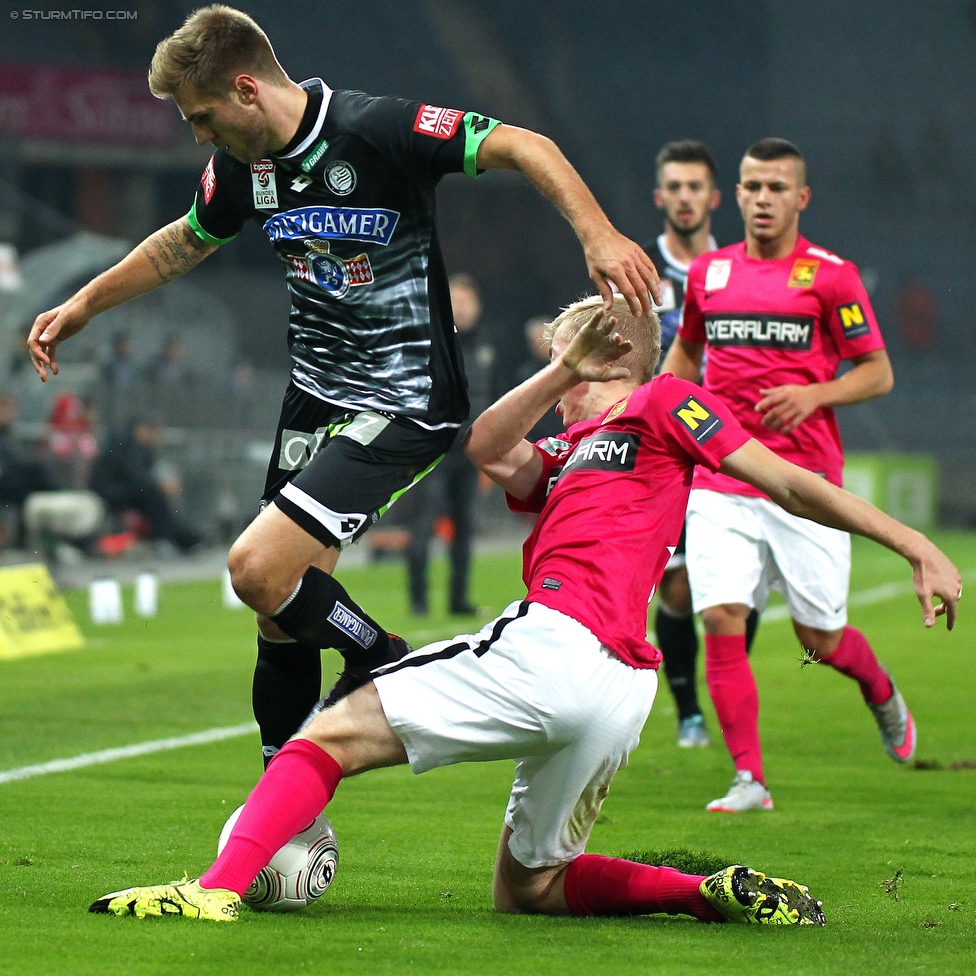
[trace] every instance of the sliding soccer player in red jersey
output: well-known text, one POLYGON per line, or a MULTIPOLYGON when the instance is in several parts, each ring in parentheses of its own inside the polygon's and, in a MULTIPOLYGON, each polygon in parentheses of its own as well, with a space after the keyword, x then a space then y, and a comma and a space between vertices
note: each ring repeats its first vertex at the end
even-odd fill
MULTIPOLYGON (((742 161, 737 196, 745 225, 745 241, 698 258, 690 268, 682 326, 662 368, 684 378, 696 378, 707 346, 704 387, 725 401, 746 430, 778 455, 841 486, 844 455, 833 407, 862 402, 889 392, 894 379, 876 319, 855 266, 799 235, 799 218, 810 199, 804 160, 797 148, 783 139, 767 138, 749 147, 742 161), (838 379, 840 361, 850 360, 854 367, 838 379)), ((761 491, 732 477, 697 468, 689 503, 687 557, 695 610, 703 614, 706 636, 706 679, 737 774, 727 795, 707 805, 709 811, 733 812, 774 807, 765 783, 758 727, 758 694, 745 649, 746 618, 751 609, 763 610, 770 586, 784 593, 799 643, 815 659, 856 680, 877 722, 886 751, 896 762, 908 762, 915 752, 915 724, 903 700, 862 633, 847 624, 846 606, 850 572, 849 535, 785 513, 761 491)))
POLYGON ((477 634, 436 642, 372 673, 372 680, 333 706, 321 709, 278 753, 250 796, 217 860, 199 879, 115 891, 94 901, 91 912, 142 917, 173 915, 216 921, 236 920, 243 894, 274 853, 328 805, 344 776, 408 762, 415 773, 459 762, 515 759, 516 769, 497 855, 492 893, 498 912, 560 915, 689 914, 699 919, 764 924, 824 924, 824 913, 804 886, 733 864, 708 878, 584 851, 614 774, 636 746, 656 691, 660 653, 646 641, 646 605, 680 534, 695 465, 747 480, 794 513, 869 536, 909 560, 927 627, 944 614, 951 629, 961 588, 960 573, 930 541, 859 499, 777 456, 750 436, 717 397, 670 375, 651 379, 661 340, 655 316, 634 316, 619 295, 608 318, 597 295, 565 309, 548 330, 553 362, 490 406, 472 425, 464 446, 467 457, 506 491, 511 508, 540 514, 523 550, 523 577, 528 593, 477 634), (567 433, 532 444, 524 437, 557 400, 567 433))

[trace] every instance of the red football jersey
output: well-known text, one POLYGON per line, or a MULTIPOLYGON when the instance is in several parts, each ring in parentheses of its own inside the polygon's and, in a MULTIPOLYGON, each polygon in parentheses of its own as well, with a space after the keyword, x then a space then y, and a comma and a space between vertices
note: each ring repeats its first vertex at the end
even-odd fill
POLYGON ((542 512, 523 548, 523 578, 527 588, 527 599, 553 608, 581 622, 624 661, 637 668, 658 668, 662 654, 646 640, 647 605, 680 538, 695 464, 715 470, 724 458, 748 441, 748 436, 725 405, 696 385, 665 374, 640 387, 597 419, 576 423, 560 438, 548 438, 536 444, 545 466, 533 494, 524 501, 507 496, 512 511, 542 512))
MULTIPOLYGON (((822 383, 835 378, 840 361, 885 348, 877 322, 855 266, 800 237, 792 254, 778 261, 748 258, 744 242, 697 257, 690 268, 680 335, 691 342, 707 343, 704 387, 726 402, 747 432, 779 455, 842 486, 843 454, 839 430, 833 409, 820 408, 790 434, 769 430, 753 407, 762 398, 759 390, 782 385, 822 383)), ((764 494, 743 482, 701 468, 695 476, 694 487, 758 497, 764 494)))

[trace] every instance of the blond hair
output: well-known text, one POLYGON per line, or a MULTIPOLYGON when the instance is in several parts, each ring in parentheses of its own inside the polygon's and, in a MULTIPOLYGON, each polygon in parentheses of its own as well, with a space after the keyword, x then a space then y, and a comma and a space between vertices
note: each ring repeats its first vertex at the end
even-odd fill
MULTIPOLYGON (((653 311, 648 315, 634 315, 623 296, 617 293, 614 297, 611 313, 617 320, 615 331, 632 343, 632 350, 619 359, 616 364, 630 369, 632 379, 639 385, 651 379, 658 362, 661 350, 661 335, 659 318, 653 311)), ((558 317, 547 325, 544 336, 550 344, 557 335, 570 342, 599 309, 605 305, 602 296, 596 295, 578 301, 564 308, 558 317)))
POLYGON ((158 44, 148 74, 150 91, 158 98, 167 99, 183 87, 201 95, 224 95, 229 93, 238 74, 247 73, 275 85, 284 85, 289 79, 278 62, 267 35, 249 15, 223 4, 215 4, 197 10, 188 16, 182 27, 158 44))

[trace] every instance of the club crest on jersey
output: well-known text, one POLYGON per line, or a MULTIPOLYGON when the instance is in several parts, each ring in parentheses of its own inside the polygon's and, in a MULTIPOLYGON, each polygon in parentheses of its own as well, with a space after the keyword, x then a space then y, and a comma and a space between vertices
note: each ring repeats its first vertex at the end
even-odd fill
POLYGON ((445 140, 452 138, 456 132, 463 115, 461 111, 424 104, 419 107, 413 128, 417 133, 445 140))
POLYGON ((726 315, 710 314, 705 316, 705 332, 708 343, 714 346, 734 346, 757 347, 796 350, 808 350, 812 348, 813 322, 812 317, 789 317, 742 313, 737 315, 726 315))
POLYGON ((624 412, 629 402, 630 397, 629 395, 612 406, 609 411, 603 422, 605 424, 610 422, 624 412))
POLYGON ((287 276, 297 280, 310 282, 316 285, 333 298, 343 298, 351 287, 373 283, 374 278, 368 256, 364 253, 347 260, 331 254, 329 242, 310 238, 304 242, 308 250, 304 256, 289 255, 287 276))
POLYGON ((792 288, 805 288, 812 287, 817 270, 821 261, 801 258, 797 258, 794 262, 788 282, 788 286, 792 288))
POLYGON ((355 189, 357 182, 357 176, 353 167, 347 162, 340 160, 336 160, 329 163, 325 168, 323 176, 326 185, 331 192, 339 196, 345 196, 349 194, 355 189))
POLYGON ((260 160, 250 165, 252 181, 252 190, 254 206, 258 209, 277 209, 278 201, 275 174, 275 164, 269 160, 260 160))
POLYGON ((209 204, 213 196, 216 185, 216 179, 214 167, 214 158, 212 155, 201 177, 201 182, 205 203, 209 204))
POLYGON ((837 308, 839 318, 844 331, 844 338, 850 340, 870 334, 870 326, 866 319, 862 308, 858 302, 853 302, 837 308))
POLYGON ((389 244, 400 216, 399 212, 377 208, 346 208, 323 206, 311 206, 282 212, 271 217, 262 227, 272 242, 309 238, 353 240, 385 246, 389 244))
POLYGON ((723 289, 727 286, 731 275, 732 263, 731 259, 712 259, 709 263, 706 272, 705 288, 706 294, 723 289))
POLYGON ((700 403, 695 396, 691 395, 682 403, 671 411, 671 415, 686 427, 698 444, 704 444, 724 426, 723 421, 700 403))

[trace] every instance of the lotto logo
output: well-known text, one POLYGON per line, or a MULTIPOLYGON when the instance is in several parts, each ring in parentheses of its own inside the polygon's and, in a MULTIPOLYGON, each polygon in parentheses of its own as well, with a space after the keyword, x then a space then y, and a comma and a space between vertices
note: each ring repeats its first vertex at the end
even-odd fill
POLYGON ((413 127, 415 132, 441 139, 449 139, 454 136, 462 117, 462 112, 452 109, 447 109, 425 104, 420 107, 413 127))
POLYGON ((201 177, 201 182, 205 203, 209 204, 215 191, 216 179, 214 169, 214 158, 212 155, 201 177))

